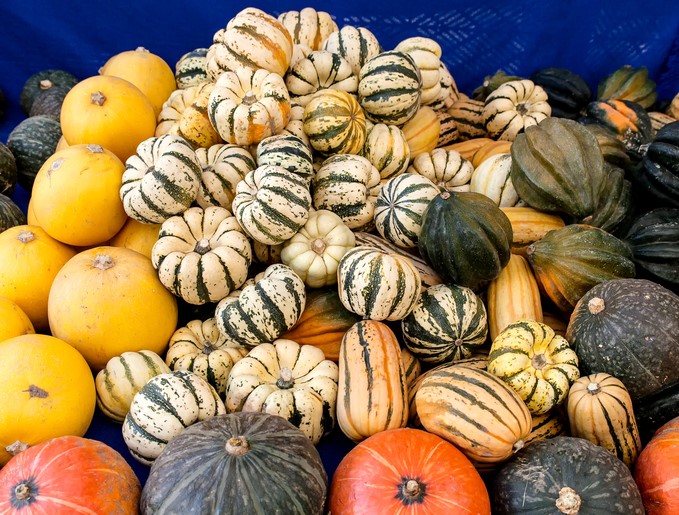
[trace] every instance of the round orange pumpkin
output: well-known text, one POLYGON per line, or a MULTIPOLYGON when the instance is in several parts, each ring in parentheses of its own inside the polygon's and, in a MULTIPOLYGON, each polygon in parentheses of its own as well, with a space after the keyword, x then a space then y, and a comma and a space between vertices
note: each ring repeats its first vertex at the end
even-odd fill
POLYGON ((108 75, 100 75, 88 78, 78 83, 68 92, 62 104, 60 119, 63 135, 69 145, 84 144, 98 144, 111 151, 123 162, 136 152, 137 146, 143 141, 155 135, 156 117, 152 104, 143 92, 128 80, 108 75))
POLYGON ((329 512, 335 515, 366 514, 411 514, 415 515, 456 514, 491 514, 488 492, 481 477, 472 464, 455 446, 437 436, 418 429, 400 428, 377 433, 357 445, 341 461, 333 477, 329 497, 329 512))
POLYGON ((15 514, 46 513, 54 515, 70 515, 76 513, 105 513, 111 515, 124 515, 137 513, 141 492, 140 482, 131 467, 117 451, 100 441, 73 436, 62 436, 37 445, 21 453, 9 462, 0 472, 0 513, 11 515, 15 514))
POLYGON ((64 243, 77 246, 88 246, 101 244, 112 237, 121 229, 127 218, 120 195, 120 190, 125 166, 115 154, 99 145, 90 144, 86 145, 74 145, 53 154, 43 165, 36 176, 32 191, 31 204, 34 215, 44 230, 54 238, 64 243))
POLYGON ((105 367, 109 359, 128 351, 150 350, 159 355, 163 354, 176 327, 178 314, 176 298, 162 285, 150 259, 135 251, 127 248, 106 246, 93 248, 79 253, 62 268, 56 277, 49 295, 49 323, 53 335, 64 340, 80 351, 93 369, 97 371, 105 367))
POLYGON ((75 250, 49 236, 42 228, 31 225, 24 225, 10 228, 0 234, 0 295, 11 299, 25 312, 38 332, 48 329, 48 297, 53 280, 63 265, 76 254, 75 250))
POLYGON ((110 240, 109 245, 116 247, 125 247, 136 251, 151 259, 153 246, 158 239, 161 224, 149 224, 138 222, 132 218, 128 218, 124 225, 116 235, 110 240))
POLYGON ((8 339, 0 343, 0 397, 3 406, 0 412, 0 466, 4 465, 15 454, 23 450, 28 446, 37 444, 59 436, 70 435, 83 436, 91 423, 96 403, 96 391, 93 375, 82 355, 65 342, 52 336, 37 334, 28 334, 8 339))
POLYGON ((23 310, 12 300, 5 297, 0 297, 0 342, 16 336, 27 334, 34 334, 35 330, 29 318, 23 310))

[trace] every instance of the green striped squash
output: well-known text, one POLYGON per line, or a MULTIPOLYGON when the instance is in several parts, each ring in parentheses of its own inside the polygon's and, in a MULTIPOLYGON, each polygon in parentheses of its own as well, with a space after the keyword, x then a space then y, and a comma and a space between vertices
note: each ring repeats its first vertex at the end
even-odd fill
POLYGON ((310 148, 303 140, 296 136, 291 134, 281 134, 272 136, 261 141, 257 147, 256 154, 257 166, 270 165, 280 166, 304 179, 307 185, 310 184, 314 173, 312 152, 310 148))
POLYGON ((312 443, 297 428, 281 417, 262 413, 239 413, 217 416, 191 426, 169 443, 164 453, 153 464, 141 498, 141 512, 146 514, 155 513, 206 513, 313 515, 322 515, 327 493, 327 477, 320 455, 312 443), (197 485, 220 485, 201 489, 197 494, 197 485))
POLYGON ((349 311, 373 320, 401 320, 413 310, 420 295, 421 281, 418 271, 407 257, 393 255, 368 247, 358 246, 343 255, 338 267, 338 288, 341 302, 349 311))
POLYGON ((201 182, 201 166, 195 152, 189 143, 181 137, 167 134, 146 139, 137 148, 137 153, 127 159, 120 192, 124 208, 129 217, 143 223, 160 223, 188 209, 197 197, 201 182))
POLYGON ((7 146, 14 156, 17 170, 17 181, 27 192, 31 191, 36 175, 44 163, 55 151, 62 134, 60 122, 48 116, 41 115, 27 118, 18 123, 9 134, 6 142, 7 146))
POLYGON ((247 174, 257 167, 251 154, 243 147, 230 144, 217 144, 209 147, 196 149, 196 156, 202 168, 201 177, 201 186, 195 202, 204 209, 210 206, 218 206, 231 210, 233 198, 236 194, 236 185, 245 178, 247 174))
POLYGON ((282 417, 298 427, 315 445, 334 428, 337 397, 338 365, 332 361, 326 360, 323 352, 320 348, 310 345, 300 345, 292 340, 278 339, 271 343, 263 343, 255 347, 241 360, 236 364, 229 375, 225 397, 226 412, 244 411, 249 412, 263 412, 282 417))
POLYGON ((484 122, 483 115, 484 102, 482 101, 462 97, 453 103, 446 111, 450 114, 457 125, 460 141, 487 136, 487 133, 484 122))
POLYGON ((437 147, 443 147, 459 140, 460 136, 459 130, 453 116, 444 110, 435 111, 440 123, 439 139, 438 137, 437 147))
POLYGON ((422 91, 422 79, 419 69, 411 57, 407 53, 396 51, 389 51, 380 54, 372 58, 361 68, 358 86, 358 100, 365 113, 366 117, 372 122, 400 126, 412 119, 419 109, 422 91))
POLYGON ((281 133, 283 135, 292 135, 297 137, 304 142, 311 152, 312 147, 309 138, 304 131, 303 117, 305 108, 293 100, 291 100, 291 107, 290 120, 281 133))
POLYGON ((155 131, 155 136, 160 136, 166 134, 171 134, 178 135, 179 122, 185 110, 196 100, 197 94, 200 88, 200 84, 194 86, 190 86, 186 88, 174 90, 163 104, 160 112, 157 117, 157 123, 155 131))
POLYGON ((215 316, 220 332, 228 339, 239 345, 251 348, 261 343, 272 342, 296 323, 304 309, 306 302, 306 291, 304 282, 291 268, 283 264, 276 264, 268 266, 265 271, 256 275, 253 281, 242 289, 238 297, 227 297, 217 305, 215 316))
POLYGON ((358 442, 378 432, 406 426, 408 417, 407 388, 404 368, 398 341, 391 329, 384 323, 371 320, 363 320, 356 323, 345 333, 340 347, 337 413, 338 424, 345 435, 353 441, 358 442))
POLYGON ((527 79, 506 82, 489 94, 485 101, 483 112, 483 117, 486 129, 491 138, 498 140, 514 141, 517 135, 522 132, 528 127, 536 125, 551 115, 551 107, 548 103, 547 94, 544 89, 527 79))
POLYGON ((338 215, 351 230, 366 230, 374 227, 374 214, 376 202, 381 186, 380 174, 367 158, 350 154, 339 154, 330 157, 324 161, 312 180, 313 200, 313 207, 318 210, 322 209, 331 211, 338 215))
POLYGON ((122 424, 129 410, 134 397, 151 378, 171 371, 160 356, 148 349, 134 352, 126 352, 109 360, 105 367, 96 374, 95 381, 97 396, 97 404, 100 410, 109 418, 122 424))
POLYGON ((410 148, 407 142, 405 135, 402 130, 394 125, 378 124, 374 124, 368 130, 366 140, 360 155, 366 158, 376 167, 380 174, 381 179, 388 179, 399 175, 406 171, 410 160, 410 148))
POLYGON ((401 351, 401 357, 403 364, 405 378, 406 384, 409 389, 413 385, 420 375, 422 370, 421 362, 406 348, 402 346, 401 351))
POLYGON ((357 27, 350 25, 344 25, 341 29, 330 34, 325 40, 322 45, 322 49, 339 54, 350 63, 357 77, 361 69, 368 60, 377 55, 382 51, 381 46, 376 37, 370 30, 364 27, 357 27))
POLYGON ((322 155, 329 156, 336 154, 358 154, 363 148, 366 136, 366 127, 365 116, 357 100, 347 92, 335 89, 317 91, 304 108, 303 121, 303 132, 308 136, 311 147, 322 155))
POLYGON ((394 50, 408 54, 416 65, 420 73, 422 81, 421 88, 421 105, 429 105, 436 101, 441 91, 440 62, 442 51, 440 45, 431 38, 417 36, 408 38, 398 43, 394 50))
POLYGON ((12 227, 23 225, 27 224, 26 216, 18 205, 12 201, 12 199, 0 193, 0 233, 12 227))
POLYGON ((225 406, 213 387, 198 375, 188 371, 181 370, 158 375, 150 379, 134 397, 123 423, 122 433, 124 441, 133 457, 142 464, 151 465, 164 449, 168 442, 192 424, 225 413, 225 406))
POLYGON ((213 317, 206 320, 193 320, 176 330, 170 339, 165 361, 170 370, 187 370, 197 374, 204 379, 223 397, 227 386, 227 380, 235 364, 249 352, 244 347, 234 346, 219 332, 215 318, 213 317))
POLYGON ((234 215, 245 232, 254 240, 270 245, 276 245, 288 240, 306 223, 311 205, 311 195, 305 179, 277 165, 262 165, 246 175, 245 179, 237 184, 235 196, 232 205, 234 215))
POLYGON ((415 400, 418 416, 424 428, 456 445, 467 457, 476 462, 487 463, 498 463, 506 460, 523 447, 531 429, 531 417, 527 407, 518 395, 502 381, 489 372, 465 365, 454 364, 447 367, 434 371, 425 378, 417 392, 415 400))
POLYGON ((338 30, 338 26, 329 13, 322 11, 318 11, 310 7, 306 7, 298 11, 292 10, 281 13, 278 17, 278 21, 286 28, 292 37, 293 44, 298 45, 304 45, 313 50, 318 50, 329 35, 338 30))
POLYGON ((235 217, 225 208, 211 206, 204 210, 198 207, 189 208, 180 216, 174 216, 163 222, 156 243, 152 246, 151 260, 162 284, 174 294, 190 304, 197 305, 220 301, 245 282, 252 259, 251 245, 235 217))
POLYGON ((460 99, 460 94, 454 79, 452 75, 445 64, 441 61, 439 66, 440 88, 439 94, 428 106, 438 113, 446 113, 452 107, 454 103, 460 99))
POLYGON ((316 92, 325 89, 333 89, 342 90, 351 94, 356 94, 358 86, 358 78, 349 62, 338 54, 323 50, 311 51, 307 56, 296 63, 286 75, 285 80, 291 99, 295 101, 302 106, 306 106, 316 92))
POLYGON ((456 150, 446 150, 441 148, 437 148, 429 152, 424 152, 417 155, 412 161, 406 172, 419 174, 427 178, 438 187, 447 191, 469 191, 470 188, 469 183, 472 177, 474 170, 472 163, 466 159, 456 150))
POLYGON ((553 409, 542 415, 531 415, 532 423, 532 428, 530 433, 525 440, 525 444, 527 445, 535 441, 562 436, 568 436, 568 422, 565 418, 560 409, 553 409))
POLYGON ((501 207, 512 207, 520 204, 520 199, 513 185, 511 178, 511 174, 512 158, 510 153, 492 155, 483 161, 473 172, 470 183, 470 191, 483 194, 488 197, 501 207))
POLYGON ((437 364, 469 358, 476 348, 484 344, 488 333, 488 326, 486 309, 482 301, 471 289, 454 285, 439 284, 430 287, 422 293, 412 312, 402 320, 401 325, 406 347, 423 362, 437 364))
POLYGON ((439 189, 428 179, 422 175, 411 173, 406 173, 388 180, 382 187, 376 203, 374 219, 377 230, 384 238, 400 247, 407 248, 416 248, 422 221, 422 216, 430 201, 439 193, 439 189))
POLYGON ((207 48, 197 48, 182 55, 177 62, 175 66, 175 77, 178 89, 184 89, 189 87, 198 85, 209 80, 207 75, 206 66, 206 62, 207 48))

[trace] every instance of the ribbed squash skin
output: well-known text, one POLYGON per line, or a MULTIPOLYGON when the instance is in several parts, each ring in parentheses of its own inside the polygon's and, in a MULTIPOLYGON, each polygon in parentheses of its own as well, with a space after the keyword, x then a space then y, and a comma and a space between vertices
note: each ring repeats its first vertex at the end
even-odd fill
POLYGON ((10 197, 14 191, 17 180, 17 169, 15 157, 12 152, 4 143, 0 142, 0 193, 10 197))
POLYGON ((175 65, 175 79, 178 89, 184 89, 198 85, 208 80, 206 69, 206 57, 208 49, 200 47, 190 51, 181 56, 175 65))
POLYGON ((576 306, 571 316, 566 338, 574 347, 579 358, 583 376, 598 372, 605 372, 621 380, 627 389, 635 405, 643 405, 642 399, 678 382, 679 378, 679 296, 656 283, 641 279, 618 279, 604 282, 594 287, 583 296, 576 306), (599 347, 603 343, 605 351, 599 347))
POLYGON ((279 15, 277 19, 288 31, 292 37, 293 44, 298 45, 305 45, 314 50, 320 49, 322 44, 329 35, 338 30, 338 26, 329 13, 323 11, 319 11, 309 6, 298 11, 294 10, 284 12, 279 15))
POLYGON ((25 115, 29 115, 33 103, 36 97, 43 92, 55 87, 65 87, 70 89, 78 83, 78 79, 68 71, 56 69, 49 69, 40 71, 32 75, 25 81, 20 94, 20 105, 25 115))
POLYGON ((560 409, 553 409, 542 415, 532 415, 532 428, 530 433, 525 440, 526 445, 535 441, 562 436, 568 436, 568 422, 562 414, 560 409))
POLYGON ((313 149, 322 154, 328 156, 335 154, 357 154, 362 150, 366 137, 366 129, 365 116, 357 100, 351 95, 345 91, 329 89, 317 92, 311 99, 304 109, 303 122, 303 129, 308 138, 313 149))
POLYGON ((600 196, 599 204, 594 212, 589 216, 583 219, 583 223, 600 228, 612 234, 617 234, 627 226, 633 213, 633 203, 632 186, 631 182, 625 179, 625 170, 605 164, 606 176, 602 191, 606 193, 600 196))
POLYGON ((520 452, 498 472, 494 479, 491 494, 494 512, 500 515, 533 514, 538 513, 543 514, 634 515, 644 515, 644 509, 639 491, 628 468, 610 452, 583 439, 561 436, 532 443, 520 452))
POLYGON ((476 290, 499 275, 502 269, 509 261, 512 238, 512 227, 507 217, 491 199, 478 193, 462 192, 458 193, 446 191, 433 198, 424 214, 418 245, 421 256, 447 281, 476 290))
POLYGON ((530 79, 536 84, 540 85, 546 92, 548 96, 548 102, 552 108, 552 117, 575 119, 580 116, 580 112, 585 108, 591 99, 591 91, 586 81, 579 75, 565 68, 550 67, 540 69, 531 75, 530 79))
POLYGON ((635 277, 635 268, 629 247, 621 240, 600 229, 581 224, 571 224, 561 229, 550 232, 540 240, 530 245, 527 251, 528 258, 542 291, 564 312, 570 312, 578 301, 594 286, 609 279, 630 278, 635 277))
POLYGON ((573 384, 569 392, 567 406, 571 435, 575 437, 583 438, 610 451, 631 468, 641 450, 641 442, 630 397, 623 383, 618 379, 606 373, 598 373, 582 377, 573 384))
POLYGON ((274 165, 279 166, 303 178, 309 185, 314 174, 312 153, 310 148, 298 137, 291 134, 281 134, 272 136, 263 140, 257 145, 256 155, 257 166, 270 165, 274 165))
POLYGON ((679 208, 679 121, 667 125, 659 131, 650 145, 640 165, 633 170, 633 178, 635 182, 643 191, 651 207, 667 206, 679 208))
POLYGON ((656 83, 648 77, 648 69, 644 67, 635 68, 629 65, 624 65, 602 79, 598 84, 597 95, 597 99, 609 99, 626 100, 635 102, 647 109, 653 105, 657 98, 656 83))
POLYGON ((596 138, 603 156, 604 162, 610 165, 627 170, 632 169, 632 162, 623 143, 610 131, 601 125, 591 124, 584 125, 596 138))
POLYGON ((162 455, 154 463, 143 491, 140 506, 142 513, 236 513, 245 515, 283 513, 293 515, 322 515, 327 492, 327 477, 317 450, 302 432, 283 418, 269 414, 240 412, 215 417, 191 426, 170 442, 162 455), (206 489, 202 495, 195 495, 196 481, 216 484, 222 487, 206 489))
POLYGON ((356 75, 359 75, 361 69, 368 60, 377 55, 382 51, 381 45, 374 34, 368 29, 364 27, 357 27, 350 25, 345 25, 339 30, 335 31, 329 35, 322 44, 322 49, 338 54, 345 58, 351 65, 356 75))
POLYGON ((7 146, 14 156, 17 170, 17 182, 25 189, 30 192, 36 175, 43 164, 55 151, 62 134, 60 123, 49 116, 34 116, 23 120, 11 131, 7 138, 7 146))
POLYGON ((459 139, 463 141, 487 136, 487 132, 484 124, 483 115, 484 101, 465 98, 456 101, 447 111, 453 118, 458 128, 459 134, 459 139))
POLYGON ((0 233, 12 227, 26 224, 27 222, 26 216, 18 205, 15 203, 8 197, 3 194, 0 194, 0 233))

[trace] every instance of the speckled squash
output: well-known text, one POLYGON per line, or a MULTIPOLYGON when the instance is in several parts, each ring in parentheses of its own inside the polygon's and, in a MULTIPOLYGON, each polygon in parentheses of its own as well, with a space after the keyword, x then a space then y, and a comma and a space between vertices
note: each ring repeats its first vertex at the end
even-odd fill
POLYGON ((21 90, 19 99, 20 107, 25 115, 29 115, 33 103, 36 97, 42 93, 56 87, 62 87, 71 88, 78 83, 78 78, 68 71, 57 69, 48 69, 39 71, 30 76, 24 83, 21 90))
POLYGON ((364 27, 356 27, 352 25, 344 25, 342 28, 328 35, 322 44, 322 49, 338 54, 345 58, 351 65, 356 75, 358 76, 362 67, 373 57, 379 54, 382 50, 381 46, 376 37, 370 30, 364 27))
POLYGON ((20 225, 27 225, 27 220, 26 216, 18 205, 8 197, 0 193, 0 233, 12 227, 20 225))
POLYGON ((469 191, 469 183, 474 171, 473 166, 470 161, 462 157, 460 153, 454 150, 447 150, 438 148, 429 152, 421 153, 411 160, 411 163, 407 170, 410 173, 416 173, 425 177, 440 189, 448 191, 469 191))
POLYGON ((452 116, 457 126, 459 134, 459 139, 463 141, 475 138, 484 137, 488 135, 484 122, 483 114, 484 102, 477 100, 466 98, 460 98, 447 109, 448 114, 452 116))
POLYGON ((314 50, 319 50, 322 44, 329 35, 338 30, 338 26, 329 13, 309 7, 305 7, 299 11, 292 10, 281 13, 278 17, 278 19, 288 31, 292 37, 293 44, 298 45, 305 45, 314 50))
POLYGON ((388 179, 399 175, 405 172, 410 161, 410 150, 405 136, 402 130, 394 125, 378 124, 374 124, 367 131, 365 143, 360 155, 367 158, 379 171, 381 179, 388 179))
POLYGON ((282 134, 272 136, 263 140, 257 145, 256 154, 256 158, 257 166, 270 165, 274 165, 279 166, 295 174, 304 179, 309 185, 314 174, 313 163, 313 158, 311 149, 302 139, 295 135, 282 133, 282 134))
POLYGON ((513 185, 511 178, 512 159, 510 153, 492 155, 475 169, 470 182, 470 191, 480 193, 488 197, 501 207, 511 207, 517 205, 521 200, 513 185))
POLYGON ((491 138, 510 141, 514 141, 517 135, 528 127, 536 125, 551 115, 551 107, 548 103, 547 93, 539 86, 527 79, 506 82, 489 94, 485 101, 483 112, 483 118, 486 130, 491 138))
POLYGON ((322 50, 311 52, 305 57, 295 63, 285 77, 285 83, 292 100, 305 107, 316 92, 323 89, 336 89, 345 91, 351 94, 356 94, 359 82, 358 78, 349 62, 338 54, 322 50))
POLYGON ((441 63, 440 59, 442 54, 441 46, 434 40, 430 38, 418 36, 402 39, 393 50, 405 53, 409 55, 419 70, 422 79, 421 84, 421 105, 429 105, 433 103, 438 99, 441 89, 441 63))
POLYGON ((197 204, 204 209, 210 206, 220 206, 231 211, 233 198, 235 197, 237 184, 244 179, 247 174, 257 167, 251 153, 241 146, 228 144, 217 144, 206 149, 200 148, 196 150, 196 156, 201 167, 201 185, 196 198, 197 204))
POLYGON ((208 49, 203 47, 199 47, 186 53, 181 56, 175 65, 175 78, 178 89, 185 89, 192 86, 195 86, 208 81, 206 66, 206 57, 208 49))

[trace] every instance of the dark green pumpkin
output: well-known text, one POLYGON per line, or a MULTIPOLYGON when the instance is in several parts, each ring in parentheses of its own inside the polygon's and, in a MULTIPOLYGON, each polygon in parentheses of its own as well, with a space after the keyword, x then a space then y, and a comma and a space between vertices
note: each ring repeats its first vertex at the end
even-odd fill
POLYGON ((634 261, 640 271, 650 279, 660 283, 676 292, 679 291, 679 208, 658 208, 642 215, 634 221, 623 238, 631 247, 634 261))
POLYGON ((583 223, 600 228, 612 234, 616 234, 626 228, 631 218, 633 210, 632 191, 632 185, 625 177, 625 172, 620 168, 611 166, 607 164, 603 167, 607 171, 606 180, 599 199, 599 203, 594 213, 588 217, 583 219, 583 223))
POLYGON ((14 191, 17 180, 17 169, 15 157, 11 151, 7 146, 0 142, 0 194, 11 195, 14 191))
POLYGON ((485 101, 488 95, 505 83, 511 81, 520 80, 524 77, 506 74, 503 70, 499 70, 492 75, 484 77, 483 83, 472 91, 472 99, 480 101, 485 101))
POLYGON ((553 110, 551 116, 560 118, 577 119, 591 100, 591 91, 585 80, 577 74, 565 68, 550 67, 540 69, 531 75, 530 80, 544 89, 548 96, 548 102, 553 110))
POLYGON ((635 277, 635 268, 631 252, 627 244, 603 230, 582 224, 571 224, 557 230, 550 231, 540 240, 530 245, 527 250, 527 258, 532 267, 541 290, 562 312, 570 312, 576 304, 591 288, 600 283, 611 279, 635 277))
POLYGON ((71 89, 79 81, 73 74, 63 70, 50 69, 37 72, 29 77, 23 85, 20 95, 20 106, 25 114, 29 115, 33 103, 36 97, 42 92, 56 86, 63 86, 71 89))
POLYGON ((631 473, 627 466, 609 451, 586 440, 567 436, 558 436, 554 438, 536 441, 525 447, 501 468, 492 483, 493 513, 499 515, 511 514, 580 515, 641 515, 645 513, 640 493, 631 473))
POLYGON ((634 410, 642 444, 645 445, 652 437, 660 427, 679 415, 679 382, 662 389, 662 390, 645 397, 634 405, 634 410))
POLYGON ((0 193, 0 233, 12 227, 27 224, 26 216, 22 211, 17 204, 13 202, 10 198, 0 193))
POLYGON ((604 162, 612 166, 618 167, 624 170, 628 170, 632 168, 631 160, 622 142, 610 131, 602 126, 594 124, 584 125, 596 138, 603 156, 604 162))
POLYGON ((42 115, 49 116, 58 121, 60 120, 61 107, 64 99, 70 90, 72 88, 61 85, 59 86, 55 86, 39 93, 35 98, 30 109, 29 116, 37 116, 42 115))
POLYGON ((615 99, 622 100, 626 100, 637 103, 646 109, 650 108, 655 102, 657 98, 656 83, 648 77, 648 69, 644 67, 635 68, 629 65, 624 65, 605 77, 599 82, 597 94, 597 99, 603 99, 610 100, 615 99))
POLYGON ((544 211, 557 211, 568 215, 576 221, 580 221, 595 212, 606 176, 603 166, 603 157, 596 139, 589 131, 576 122, 567 119, 551 117, 543 120, 540 124, 526 128, 524 133, 518 135, 511 147, 512 164, 511 171, 512 182, 520 198, 533 208, 544 211))
POLYGON ((594 287, 581 298, 571 315, 566 337, 577 353, 582 375, 605 372, 621 380, 625 385, 636 407, 639 401, 679 381, 679 296, 657 283, 643 279, 618 279, 604 282, 594 287))
POLYGON ((62 135, 60 123, 49 116, 33 116, 25 119, 16 126, 8 136, 7 145, 12 152, 16 160, 18 179, 18 183, 30 193, 35 177, 43 163, 53 154, 62 135))
POLYGON ((482 194, 470 192, 445 192, 441 193, 432 199, 423 215, 421 232, 417 243, 421 255, 447 282, 477 290, 498 276, 509 260, 513 234, 511 224, 508 218, 492 200, 482 194))
POLYGON ((282 417, 256 412, 237 412, 216 416, 192 425, 171 440, 153 464, 142 492, 140 507, 143 515, 166 513, 197 514, 216 513, 246 515, 254 514, 319 515, 323 513, 327 490, 327 477, 319 453, 309 439, 296 427, 282 417))

